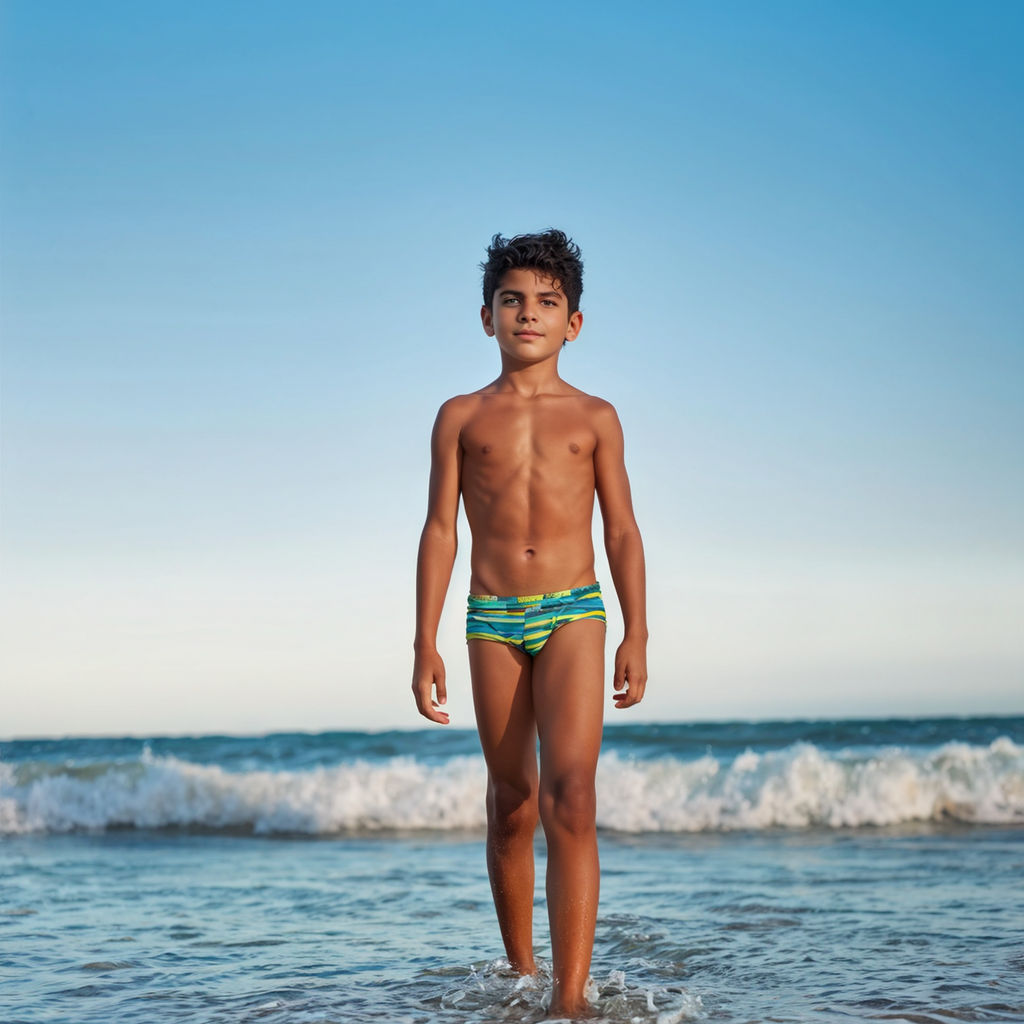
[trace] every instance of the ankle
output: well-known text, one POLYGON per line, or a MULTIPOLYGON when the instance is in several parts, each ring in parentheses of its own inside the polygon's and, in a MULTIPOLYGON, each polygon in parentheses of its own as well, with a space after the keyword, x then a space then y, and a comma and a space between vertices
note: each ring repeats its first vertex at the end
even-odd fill
POLYGON ((536 975, 537 971, 536 963, 532 957, 526 958, 515 958, 509 957, 509 963, 511 968, 517 973, 522 976, 536 975))
POLYGON ((554 986, 550 1003, 548 1009, 548 1016, 561 1018, 566 1017, 574 1019, 590 1015, 592 1007, 585 997, 582 991, 574 994, 559 986, 557 981, 554 986))

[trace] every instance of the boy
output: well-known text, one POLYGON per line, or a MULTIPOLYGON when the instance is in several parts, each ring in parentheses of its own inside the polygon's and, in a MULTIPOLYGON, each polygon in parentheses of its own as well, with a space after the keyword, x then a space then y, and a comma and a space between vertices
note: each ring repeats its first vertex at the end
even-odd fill
POLYGON ((552 1016, 583 1014, 598 903, 599 873, 596 831, 595 773, 602 732, 605 614, 595 574, 591 527, 595 492, 601 508, 608 561, 624 616, 625 636, 614 661, 614 704, 624 709, 643 697, 646 680, 645 568, 641 537, 633 515, 619 422, 614 407, 567 384, 557 375, 559 351, 581 331, 582 263, 578 246, 555 229, 540 234, 493 238, 484 269, 482 320, 485 333, 497 340, 502 365, 498 379, 473 393, 443 403, 433 429, 428 511, 418 550, 414 693, 421 715, 447 725, 445 671, 435 638, 456 552, 456 519, 461 494, 473 538, 467 638, 476 719, 487 768, 487 865, 501 932, 510 966, 522 974, 534 973, 532 922, 534 890, 533 837, 539 815, 548 847, 547 893, 553 960, 552 1016))

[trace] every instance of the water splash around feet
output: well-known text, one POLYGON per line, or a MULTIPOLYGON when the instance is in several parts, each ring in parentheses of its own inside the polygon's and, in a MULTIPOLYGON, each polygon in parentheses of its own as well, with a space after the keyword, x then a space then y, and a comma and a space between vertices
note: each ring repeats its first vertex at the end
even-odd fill
POLYGON ((552 984, 551 964, 538 959, 536 975, 522 976, 513 970, 505 958, 472 965, 467 973, 454 980, 440 998, 440 1008, 446 1012, 443 1018, 455 1024, 484 1024, 488 1022, 515 1022, 523 1024, 545 1021, 551 1024, 580 1020, 608 1024, 677 1024, 703 1016, 701 998, 680 987, 646 987, 629 984, 624 971, 612 970, 601 982, 590 977, 585 993, 591 1009, 583 1016, 570 1018, 547 1016, 552 984))

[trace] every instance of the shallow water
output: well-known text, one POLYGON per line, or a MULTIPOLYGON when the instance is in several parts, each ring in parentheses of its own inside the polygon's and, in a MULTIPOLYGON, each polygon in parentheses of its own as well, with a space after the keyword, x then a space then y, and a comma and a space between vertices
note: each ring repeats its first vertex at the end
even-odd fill
MULTIPOLYGON (((546 976, 525 987, 503 970, 479 837, 300 839, 135 832, 12 838, 0 843, 0 1019, 7 1021, 124 1021, 408 1022, 535 1021, 543 1015, 546 976)), ((649 1021, 1024 1020, 1024 831, 1018 828, 907 826, 895 829, 708 834, 666 837, 602 837, 603 892, 593 966, 597 1014, 608 1022, 649 1021)), ((538 950, 548 956, 542 900, 536 914, 538 950)))
MULTIPOLYGON (((307 1022, 458 1024, 540 1020, 550 988, 541 836, 535 926, 540 975, 519 980, 503 964, 483 858, 483 768, 473 733, 438 730, 412 733, 35 740, 0 743, 0 1023, 307 1022)), ((670 1024, 681 1021, 1024 1021, 1024 718, 667 724, 607 730, 598 781, 602 890, 590 990, 597 1019, 617 1024, 670 1024)))

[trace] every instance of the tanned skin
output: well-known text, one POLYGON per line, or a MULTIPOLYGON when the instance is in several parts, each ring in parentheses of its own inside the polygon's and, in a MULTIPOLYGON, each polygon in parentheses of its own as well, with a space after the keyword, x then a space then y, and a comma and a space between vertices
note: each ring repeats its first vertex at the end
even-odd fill
MULTIPOLYGON (((419 548, 413 693, 422 716, 447 725, 445 667, 436 645, 437 629, 456 554, 456 519, 461 495, 472 534, 470 593, 503 596, 541 594, 584 586, 596 582, 591 528, 595 494, 600 504, 607 557, 624 618, 625 636, 616 653, 613 681, 615 707, 627 708, 642 700, 647 678, 644 556, 623 458, 623 435, 614 407, 563 382, 556 368, 563 341, 576 339, 582 326, 582 312, 571 312, 558 282, 528 267, 505 272, 490 307, 480 309, 484 331, 499 342, 502 374, 479 391, 450 399, 441 408, 434 424, 428 510, 419 548)), ((589 974, 599 893, 595 781, 603 718, 605 623, 584 618, 558 627, 535 658, 506 643, 477 639, 468 642, 476 719, 488 772, 487 811, 487 863, 500 928, 510 965, 522 974, 535 973, 532 932, 534 885, 533 838, 539 816, 548 843, 547 896, 552 943, 554 983, 550 1015, 571 1016, 587 1013, 584 990, 589 974)))

